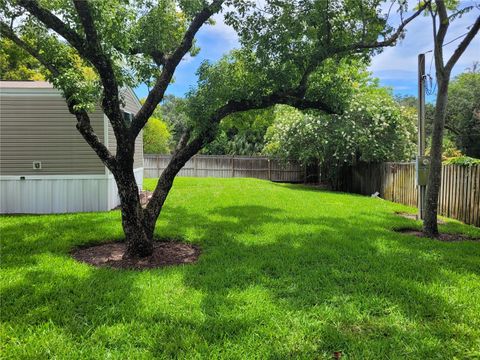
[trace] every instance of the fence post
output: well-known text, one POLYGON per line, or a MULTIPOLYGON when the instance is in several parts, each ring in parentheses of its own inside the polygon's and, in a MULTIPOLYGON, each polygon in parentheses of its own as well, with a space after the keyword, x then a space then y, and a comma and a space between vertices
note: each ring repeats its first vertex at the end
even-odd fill
POLYGON ((396 184, 398 180, 397 171, 397 167, 398 166, 394 165, 393 176, 392 197, 392 201, 397 202, 397 188, 396 184))
POLYGON ((235 176, 235 166, 234 162, 235 162, 234 156, 233 155, 231 159, 232 161, 232 178, 236 177, 235 176))
POLYGON ((193 172, 195 177, 198 177, 197 168, 197 156, 195 155, 192 160, 193 160, 193 172))
POLYGON ((272 160, 268 159, 268 177, 270 181, 272 180, 271 173, 271 161, 272 160))

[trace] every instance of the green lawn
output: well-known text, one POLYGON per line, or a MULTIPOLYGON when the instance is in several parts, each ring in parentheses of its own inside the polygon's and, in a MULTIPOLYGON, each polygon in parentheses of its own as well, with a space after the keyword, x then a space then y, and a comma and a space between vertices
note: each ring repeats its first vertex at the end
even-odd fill
MULTIPOLYGON (((57 359, 112 358, 122 359, 153 358, 241 359, 332 358, 332 351, 342 351, 345 359, 395 359, 480 358, 480 242, 444 243, 393 232, 391 228, 420 224, 394 215, 394 211, 414 211, 404 206, 368 197, 313 190, 299 185, 285 185, 250 179, 202 179, 178 178, 157 226, 157 237, 181 239, 201 246, 202 254, 197 264, 143 271, 97 269, 70 259, 69 252, 76 245, 101 242, 122 238, 119 212, 39 216, 1 217, 1 358, 57 359)), ((441 227, 442 231, 459 231, 478 236, 480 230, 452 221, 441 227)), ((146 186, 151 189, 155 182, 147 179, 146 186)))

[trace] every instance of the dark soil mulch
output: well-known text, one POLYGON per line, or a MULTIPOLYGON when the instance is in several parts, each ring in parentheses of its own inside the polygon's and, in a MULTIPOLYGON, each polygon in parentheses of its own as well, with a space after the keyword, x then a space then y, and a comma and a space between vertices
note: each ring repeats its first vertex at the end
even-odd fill
POLYGON ((154 251, 152 255, 146 258, 130 259, 122 259, 125 249, 125 243, 121 242, 112 242, 93 246, 74 249, 71 254, 76 260, 90 264, 99 267, 106 267, 130 269, 137 269, 137 270, 163 267, 173 265, 187 264, 196 262, 201 252, 199 247, 194 245, 178 242, 162 242, 158 241, 154 243, 154 251))
MULTIPOLYGON (((466 235, 460 234, 441 233, 438 237, 434 238, 435 239, 441 241, 447 242, 470 241, 480 241, 480 237, 471 237, 466 235)), ((399 229, 395 229, 394 231, 406 234, 424 238, 427 236, 421 231, 416 229, 406 228, 401 228, 399 229)))
MULTIPOLYGON (((395 212, 396 215, 406 218, 406 219, 417 220, 417 214, 413 214, 405 212, 395 212)), ((442 225, 445 224, 445 223, 446 222, 439 218, 437 218, 437 223, 442 225)))

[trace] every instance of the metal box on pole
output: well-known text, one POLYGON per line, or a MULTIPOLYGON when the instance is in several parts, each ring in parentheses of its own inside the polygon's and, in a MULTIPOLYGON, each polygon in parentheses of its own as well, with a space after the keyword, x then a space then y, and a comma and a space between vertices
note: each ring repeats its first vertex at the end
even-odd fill
POLYGON ((430 168, 430 158, 427 156, 418 156, 416 159, 416 181, 418 186, 425 186, 427 185, 430 168))

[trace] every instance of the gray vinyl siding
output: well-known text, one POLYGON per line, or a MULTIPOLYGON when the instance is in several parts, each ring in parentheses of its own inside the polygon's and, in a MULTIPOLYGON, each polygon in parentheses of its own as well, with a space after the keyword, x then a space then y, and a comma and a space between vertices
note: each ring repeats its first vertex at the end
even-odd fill
POLYGON ((143 141, 143 131, 141 131, 136 141, 135 146, 134 164, 134 168, 143 168, 144 166, 143 141))
POLYGON ((120 94, 121 94, 124 105, 123 110, 130 113, 135 114, 140 110, 140 105, 138 100, 133 93, 132 89, 127 89, 125 88, 120 90, 120 94))
MULTIPOLYGON (((131 113, 135 115, 138 111, 140 109, 140 105, 138 101, 134 96, 131 91, 122 88, 121 93, 123 95, 123 99, 124 105, 123 110, 127 112, 131 113)), ((134 164, 134 168, 143 168, 143 131, 141 131, 136 140, 135 145, 134 164)), ((111 125, 108 121, 108 148, 112 154, 116 154, 116 147, 117 145, 115 136, 111 125)))
POLYGON ((134 168, 143 168, 144 166, 143 153, 143 129, 138 136, 135 143, 134 165, 134 168))
MULTIPOLYGON (((75 117, 69 113, 65 101, 59 93, 57 97, 55 94, 45 95, 12 95, 0 94, 0 175, 65 175, 88 174, 105 174, 105 167, 94 152, 77 131, 75 117), (33 161, 42 161, 42 170, 32 170, 33 161)), ((99 109, 90 115, 92 125, 99 138, 103 141, 104 135, 104 115, 99 109)))

